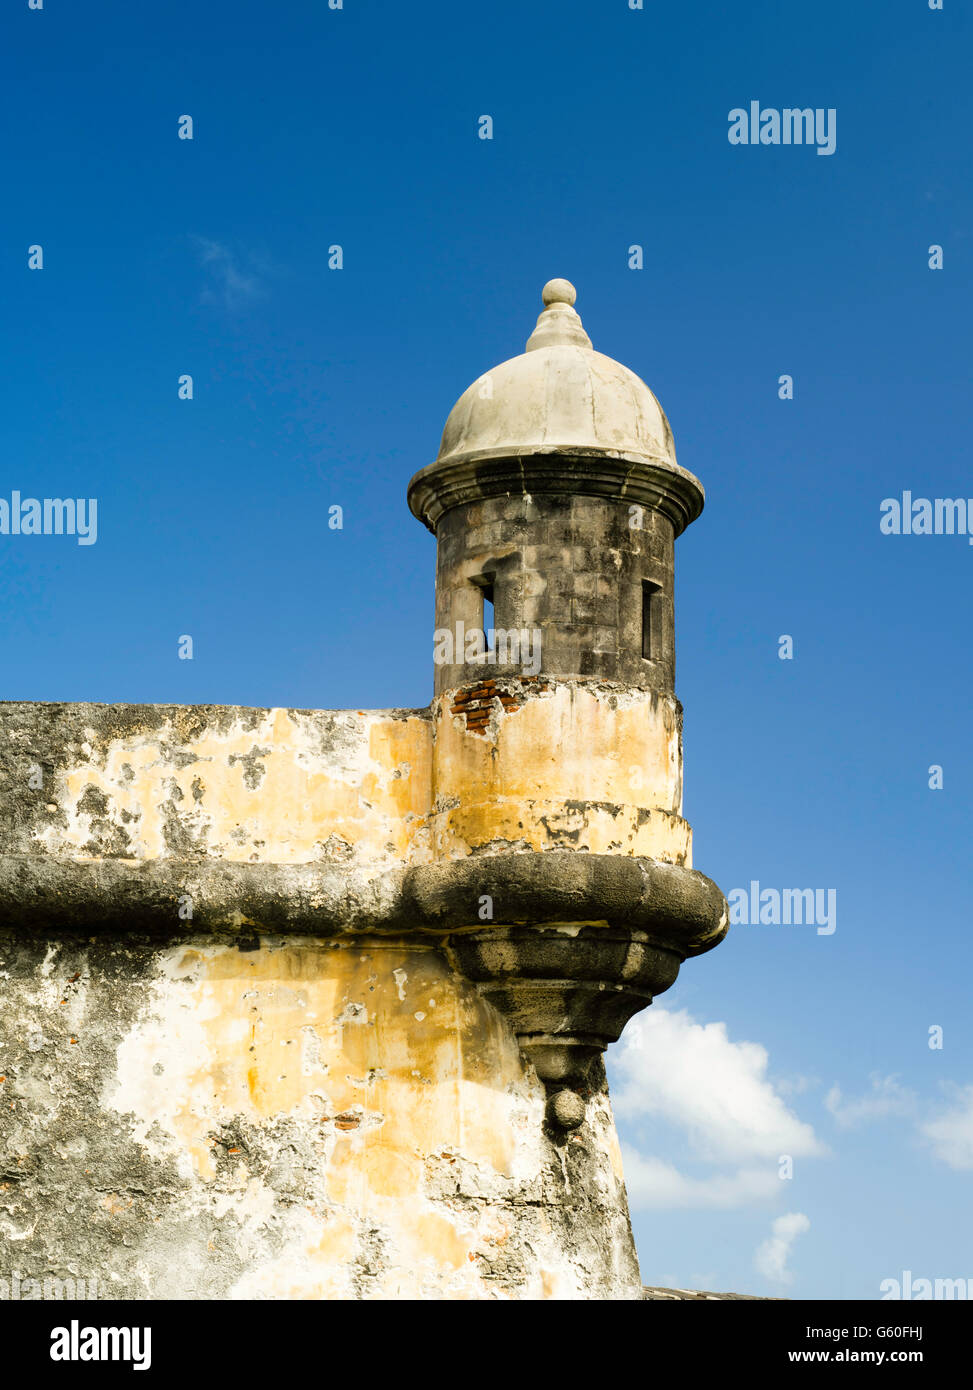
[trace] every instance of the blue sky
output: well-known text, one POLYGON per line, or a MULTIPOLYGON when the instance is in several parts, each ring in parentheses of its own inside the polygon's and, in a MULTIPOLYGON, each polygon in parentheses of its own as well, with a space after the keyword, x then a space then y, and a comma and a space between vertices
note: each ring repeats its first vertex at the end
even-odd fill
POLYGON ((973 551, 965 536, 882 536, 877 522, 886 496, 973 497, 968 441, 971 344, 970 18, 958 0, 934 13, 923 0, 724 5, 496 3, 489 6, 292 3, 46 3, 39 13, 22 2, 3 17, 4 212, 0 224, 4 479, 0 494, 97 497, 98 542, 0 536, 3 698, 349 707, 420 706, 430 699, 434 543, 405 506, 408 477, 434 457, 447 410, 471 379, 524 347, 548 277, 570 277, 593 344, 643 375, 670 415, 679 459, 706 483, 707 511, 677 544, 677 689, 686 711, 686 814, 695 827, 696 865, 722 885, 834 888, 838 928, 738 926, 720 950, 694 963, 612 1058, 644 1280, 803 1297, 877 1297, 884 1278, 972 1277, 973 1061, 970 1033, 970 581, 973 551), (728 144, 728 111, 750 103, 836 109, 837 151, 728 144), (776 1178, 785 1143, 795 1150, 793 1179, 776 1178), (27 246, 44 246, 44 270, 27 270, 27 246), (176 398, 180 374, 194 376, 194 400, 176 398), (194 661, 177 660, 178 638, 193 635, 194 661), (195 139, 177 140, 177 118, 189 113, 195 139), (476 138, 480 115, 493 116, 494 140, 476 138), (778 660, 780 635, 794 637, 794 660, 778 660), (327 528, 330 505, 344 507, 344 530, 327 528), (794 376, 794 400, 777 398, 783 373, 794 376), (929 245, 943 246, 943 270, 929 270, 929 245), (343 247, 344 269, 327 268, 331 245, 343 247), (644 246, 644 270, 627 265, 634 243, 644 246))

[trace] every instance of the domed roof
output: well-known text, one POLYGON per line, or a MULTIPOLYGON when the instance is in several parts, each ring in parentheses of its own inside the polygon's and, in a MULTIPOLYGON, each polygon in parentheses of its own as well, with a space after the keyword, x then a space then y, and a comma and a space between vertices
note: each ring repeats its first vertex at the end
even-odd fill
POLYGON ((460 397, 447 419, 436 463, 563 449, 603 452, 635 460, 676 463, 672 432, 659 402, 645 383, 624 365, 594 350, 574 306, 576 291, 567 280, 554 279, 541 292, 545 306, 523 354, 503 362, 480 377, 460 397))
POLYGON ((414 475, 407 490, 410 509, 433 533, 445 512, 496 495, 587 494, 659 511, 669 518, 677 535, 703 511, 704 491, 698 479, 676 462, 672 434, 662 407, 644 382, 625 366, 594 350, 574 307, 575 289, 568 281, 556 278, 543 287, 544 308, 523 354, 500 364, 476 380, 456 403, 447 420, 437 459, 414 475))

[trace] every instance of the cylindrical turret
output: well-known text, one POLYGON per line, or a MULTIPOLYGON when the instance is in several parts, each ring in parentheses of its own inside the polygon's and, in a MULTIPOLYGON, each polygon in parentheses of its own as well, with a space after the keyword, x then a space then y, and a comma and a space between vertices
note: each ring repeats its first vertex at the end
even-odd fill
POLYGON ((672 432, 656 397, 631 370, 595 351, 574 308, 575 288, 563 279, 544 286, 542 313, 522 355, 500 364, 472 384, 449 413, 436 461, 413 476, 409 506, 437 537, 434 725, 431 844, 443 885, 444 918, 458 934, 452 948, 463 969, 511 1020, 539 1073, 553 1089, 551 1119, 581 1111, 556 1088, 584 1090, 587 1065, 634 1013, 674 980, 682 958, 714 946, 726 930, 725 905, 717 887, 691 871, 691 830, 682 817, 682 712, 674 691, 673 551, 675 538, 703 510, 703 486, 676 462, 672 432), (489 926, 474 908, 489 903, 489 926))
POLYGON ((469 680, 468 635, 484 628, 484 605, 492 605, 492 626, 504 639, 493 643, 489 674, 516 674, 537 664, 536 654, 512 639, 541 629, 540 671, 548 675, 597 678, 672 694, 674 677, 673 598, 673 541, 703 508, 703 488, 695 477, 677 465, 670 426, 652 391, 629 369, 593 350, 574 307, 575 291, 566 280, 553 280, 543 289, 545 308, 523 354, 492 369, 470 386, 449 414, 437 460, 412 478, 408 497, 413 512, 436 534, 438 546, 436 597, 437 658, 436 693, 452 689, 469 680))

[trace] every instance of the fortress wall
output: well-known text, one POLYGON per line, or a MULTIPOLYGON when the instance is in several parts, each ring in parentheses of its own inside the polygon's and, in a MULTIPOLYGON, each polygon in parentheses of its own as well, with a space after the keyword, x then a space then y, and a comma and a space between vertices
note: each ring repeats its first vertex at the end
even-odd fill
POLYGON ((527 679, 489 678, 438 697, 433 706, 435 733, 431 835, 437 857, 512 850, 562 850, 642 856, 691 867, 691 828, 681 817, 682 789, 681 708, 673 696, 596 681, 545 678, 527 679))
POLYGON ((47 704, 0 704, 0 761, 4 815, 2 853, 45 854, 76 859, 218 859, 242 863, 326 863, 377 870, 429 857, 427 821, 430 798, 432 731, 426 711, 312 711, 206 706, 47 704))
POLYGON ((0 931, 0 1265, 9 1274, 97 1279, 101 1298, 637 1297, 639 1284, 609 1103, 603 1086, 589 1104, 589 1126, 558 1144, 544 1132, 544 1092, 505 1021, 432 945, 410 940, 192 937, 164 942, 116 933, 50 940, 0 931))
MULTIPOLYGON (((433 721, 423 712, 313 712, 202 707, 7 704, 0 711, 0 1270, 26 1278, 71 1277, 96 1280, 100 1298, 638 1297, 640 1289, 613 1122, 600 1063, 587 1093, 585 1125, 565 1135, 545 1124, 545 1091, 507 1019, 454 967, 448 942, 411 924, 372 887, 431 860, 433 721)), ((448 766, 466 776, 460 748, 485 741, 450 725, 448 766)))

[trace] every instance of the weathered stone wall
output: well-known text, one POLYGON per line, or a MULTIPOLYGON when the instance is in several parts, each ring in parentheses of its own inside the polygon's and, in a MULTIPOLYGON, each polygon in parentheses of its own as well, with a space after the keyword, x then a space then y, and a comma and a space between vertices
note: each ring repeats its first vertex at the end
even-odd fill
MULTIPOLYGON (((585 1124, 565 1135, 545 1122, 546 1094, 509 1023, 452 963, 448 936, 429 931, 440 907, 447 927, 465 912, 476 926, 477 880, 443 901, 408 880, 457 843, 433 784, 473 782, 503 720, 526 735, 504 752, 527 760, 517 775, 540 786, 551 770, 539 744, 580 709, 588 741, 610 708, 597 697, 555 690, 509 711, 496 696, 487 733, 447 710, 355 713, 169 707, 9 704, 0 707, 0 769, 4 810, 0 851, 0 1271, 97 1279, 103 1297, 639 1297, 640 1287, 611 1112, 599 1063, 585 1094, 585 1124)), ((502 781, 460 823, 479 826, 478 847, 498 838, 519 788, 502 781)), ((568 841, 534 808, 525 843, 561 852, 568 841)), ((580 809, 586 843, 599 844, 601 812, 580 809)), ((489 884, 501 897, 508 856, 498 855, 489 884)), ((581 792, 581 760, 563 783, 581 792)))
POLYGON ((0 853, 86 861, 149 861, 171 867, 174 890, 180 867, 210 861, 242 865, 315 866, 336 871, 343 885, 368 884, 385 871, 456 855, 524 849, 617 852, 691 865, 691 830, 682 815, 681 708, 673 697, 605 682, 483 677, 471 673, 467 685, 435 701, 430 711, 335 712, 208 707, 0 704, 0 759, 4 816, 0 853))
POLYGON ((429 857, 426 828, 430 797, 432 731, 427 711, 308 711, 238 707, 0 703, 0 774, 3 778, 2 852, 89 859, 193 861, 208 858, 239 863, 332 864, 351 874, 429 857))
POLYGON ((591 1099, 585 1129, 556 1141, 544 1125, 544 1090, 525 1063, 510 1028, 432 945, 406 940, 186 936, 161 940, 116 932, 52 940, 0 932, 0 1270, 40 1279, 50 1274, 97 1280, 101 1296, 145 1298, 637 1297, 640 1293, 611 1114, 603 1086, 591 1099))
POLYGON ((691 829, 682 816, 682 710, 673 696, 614 683, 544 677, 509 680, 498 675, 437 697, 432 707, 434 725, 432 842, 437 857, 525 850, 560 850, 638 855, 691 866, 691 829))
MULTIPOLYGON (((495 626, 505 631, 542 631, 544 674, 593 677, 671 693, 674 682, 673 570, 675 529, 662 513, 608 498, 567 492, 486 497, 448 511, 437 525, 437 630, 476 629, 482 625, 482 582, 487 580, 492 588, 495 626), (651 661, 642 656, 643 580, 659 586, 653 610, 655 636, 651 661)), ((437 694, 469 679, 460 659, 436 667, 437 694)), ((498 673, 517 673, 520 661, 498 666, 498 673)))

